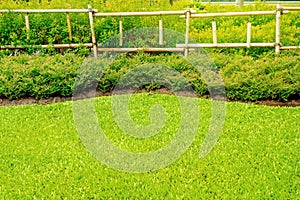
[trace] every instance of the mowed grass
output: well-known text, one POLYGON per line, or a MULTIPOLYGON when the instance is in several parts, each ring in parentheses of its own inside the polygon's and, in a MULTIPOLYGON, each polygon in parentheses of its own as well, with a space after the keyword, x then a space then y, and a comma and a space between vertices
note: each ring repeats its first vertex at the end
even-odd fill
MULTIPOLYGON (((300 194, 300 173, 299 169, 300 159, 300 107, 289 108, 285 107, 270 107, 253 105, 241 103, 226 103, 226 119, 223 131, 216 146, 211 153, 202 159, 199 159, 199 153, 204 137, 208 130, 211 114, 211 100, 199 99, 200 124, 197 136, 192 144, 182 157, 169 166, 157 171, 146 173, 126 173, 109 168, 94 158, 84 147, 76 130, 72 110, 72 102, 68 102, 49 105, 30 105, 14 107, 0 107, 0 199, 80 199, 202 199, 212 198, 221 199, 298 199, 300 194)), ((149 110, 152 104, 161 104, 167 113, 166 124, 159 134, 145 139, 134 139, 124 134, 115 123, 111 107, 111 97, 101 97, 96 99, 96 111, 100 126, 114 144, 128 151, 137 152, 147 152, 163 147, 171 141, 180 123, 181 116, 178 102, 174 96, 158 94, 144 94, 133 94, 129 107, 132 119, 138 124, 145 125, 150 124, 149 110)))

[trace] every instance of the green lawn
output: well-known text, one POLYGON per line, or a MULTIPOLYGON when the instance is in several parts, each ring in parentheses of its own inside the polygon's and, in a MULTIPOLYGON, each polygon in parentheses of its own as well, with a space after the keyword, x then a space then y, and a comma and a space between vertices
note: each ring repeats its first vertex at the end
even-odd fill
MULTIPOLYGON (((72 110, 72 102, 68 102, 49 105, 38 105, 11 107, 0 107, 0 199, 80 199, 119 199, 197 199, 201 198, 232 199, 297 199, 300 195, 300 173, 299 169, 300 159, 299 155, 300 149, 300 107, 289 108, 285 107, 269 107, 238 103, 226 103, 226 119, 223 131, 216 146, 210 154, 199 160, 199 153, 204 137, 208 130, 211 113, 211 101, 199 98, 200 126, 195 139, 190 147, 178 160, 169 166, 157 171, 145 173, 128 173, 109 168, 94 158, 86 149, 80 139, 75 127, 72 110)), ((133 96, 129 107, 132 118, 137 124, 146 125, 150 123, 149 110, 152 105, 157 103, 163 106, 168 114, 164 126, 159 134, 149 138, 141 139, 135 139, 122 133, 114 121, 111 105, 111 97, 97 97, 95 106, 100 126, 114 144, 128 151, 137 152, 146 152, 158 149, 168 144, 174 137, 181 118, 179 106, 174 96, 142 93, 133 96)))

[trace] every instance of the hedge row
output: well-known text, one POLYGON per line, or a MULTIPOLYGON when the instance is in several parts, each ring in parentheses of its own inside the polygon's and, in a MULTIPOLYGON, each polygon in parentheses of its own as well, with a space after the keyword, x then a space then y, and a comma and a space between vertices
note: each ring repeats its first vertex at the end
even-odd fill
POLYGON ((232 55, 219 55, 215 61, 217 65, 222 66, 222 76, 224 80, 226 88, 227 98, 235 100, 240 100, 255 101, 263 99, 270 99, 282 101, 287 101, 293 99, 300 99, 300 51, 296 52, 285 52, 280 55, 269 54, 261 55, 257 60, 250 56, 232 55))
MULTIPOLYGON (((154 55, 141 53, 132 55, 123 55, 117 59, 107 67, 102 71, 95 67, 100 65, 88 65, 85 57, 74 54, 56 55, 52 56, 36 55, 7 56, 0 59, 0 97, 3 98, 13 99, 25 97, 34 97, 38 99, 43 97, 60 96, 68 97, 73 95, 75 79, 77 88, 88 89, 93 83, 97 83, 97 89, 103 92, 107 92, 112 91, 116 84, 120 84, 120 79, 130 72, 135 78, 125 83, 136 87, 145 88, 148 90, 161 88, 163 86, 156 83, 160 79, 165 79, 164 84, 172 86, 174 90, 182 90, 187 86, 181 78, 174 72, 179 72, 192 87, 196 93, 200 96, 208 94, 207 84, 197 69, 196 69, 181 56, 168 54, 154 55), (133 71, 139 66, 148 66, 148 68, 144 68, 141 75, 133 71), (156 63, 169 67, 174 70, 168 71, 157 67, 156 63), (156 74, 155 78, 151 80, 151 75, 156 74), (84 77, 92 77, 95 79, 87 79, 84 77)), ((249 56, 242 56, 238 54, 211 54, 216 67, 220 69, 226 90, 227 98, 233 100, 238 100, 255 101, 263 99, 271 99, 283 101, 300 98, 300 51, 276 55, 270 53, 262 56, 256 60, 249 56)))

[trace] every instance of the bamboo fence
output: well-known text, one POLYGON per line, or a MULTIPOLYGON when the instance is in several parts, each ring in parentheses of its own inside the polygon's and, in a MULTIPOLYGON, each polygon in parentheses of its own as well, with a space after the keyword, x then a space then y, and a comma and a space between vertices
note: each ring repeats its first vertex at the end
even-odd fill
MULTIPOLYGON (((300 46, 283 46, 280 40, 281 15, 290 13, 288 11, 300 11, 300 7, 282 7, 278 3, 275 11, 260 11, 238 12, 212 13, 200 14, 191 14, 188 18, 206 18, 229 17, 248 16, 271 15, 276 15, 276 26, 275 43, 251 43, 251 23, 247 24, 247 43, 217 43, 216 24, 215 20, 212 23, 212 31, 213 43, 201 44, 177 44, 176 47, 181 48, 243 48, 248 47, 246 48, 255 47, 274 47, 277 54, 279 54, 281 50, 285 50, 296 49, 300 48, 300 46)), ((186 18, 186 16, 181 15, 180 18, 186 18)))
MULTIPOLYGON (((278 3, 275 11, 260 11, 238 12, 196 14, 196 11, 189 8, 179 11, 166 11, 144 12, 121 12, 99 13, 97 9, 93 9, 92 6, 88 5, 88 9, 59 9, 37 10, 0 10, 0 13, 26 13, 25 18, 25 26, 28 40, 30 37, 30 25, 29 14, 34 13, 66 13, 66 24, 68 28, 70 42, 72 39, 71 22, 70 13, 87 13, 89 17, 89 21, 91 32, 91 43, 79 44, 67 44, 35 45, 26 46, 16 45, 6 45, 0 46, 0 49, 13 49, 36 48, 73 48, 81 46, 91 48, 96 58, 99 52, 135 52, 139 51, 156 52, 162 52, 166 51, 171 52, 182 52, 186 57, 189 51, 193 51, 194 48, 240 48, 263 47, 274 47, 276 53, 280 53, 280 50, 296 49, 300 46, 283 46, 280 41, 280 35, 281 15, 289 13, 291 11, 300 11, 300 7, 282 7, 278 3), (176 44, 176 47, 170 48, 123 48, 123 25, 122 21, 119 21, 119 44, 120 48, 104 48, 97 44, 97 39, 94 28, 94 17, 131 17, 136 16, 140 17, 149 16, 162 16, 165 15, 177 15, 181 18, 185 18, 185 24, 186 28, 185 33, 185 44, 176 44), (250 16, 257 16, 261 15, 276 15, 276 28, 275 43, 251 43, 251 23, 247 24, 247 43, 218 43, 217 38, 217 26, 215 21, 212 21, 212 33, 213 43, 201 44, 189 44, 189 30, 191 21, 189 20, 192 18, 208 18, 227 17, 250 16)), ((159 36, 159 44, 161 47, 164 43, 163 36, 163 21, 159 20, 158 26, 159 36)))

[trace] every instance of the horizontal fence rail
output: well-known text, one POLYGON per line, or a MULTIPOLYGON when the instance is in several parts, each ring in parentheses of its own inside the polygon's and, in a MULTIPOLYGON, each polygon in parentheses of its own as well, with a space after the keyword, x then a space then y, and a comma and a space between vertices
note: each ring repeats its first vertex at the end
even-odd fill
MULTIPOLYGON (((300 1, 261 1, 261 3, 265 3, 270 5, 285 4, 299 4, 300 2, 300 1)), ((210 4, 214 5, 213 4, 223 5, 227 6, 225 5, 236 5, 239 3, 236 1, 230 1, 232 2, 226 1, 228 2, 224 1, 225 2, 221 1, 215 2, 208 1, 204 1, 206 2, 201 2, 201 4, 210 4)), ((253 5, 257 3, 258 2, 250 1, 245 1, 244 0, 243 5, 253 5)))
MULTIPOLYGON (((275 53, 280 53, 280 50, 287 50, 300 48, 299 46, 283 46, 280 41, 280 35, 281 15, 287 14, 291 11, 300 11, 300 7, 282 7, 278 3, 275 11, 259 11, 237 12, 211 13, 197 14, 195 10, 188 9, 177 11, 164 11, 142 12, 121 12, 99 13, 97 9, 93 9, 89 4, 88 9, 58 9, 36 10, 0 10, 0 13, 25 13, 25 26, 28 40, 30 37, 30 25, 29 14, 33 13, 37 14, 48 13, 65 13, 68 29, 70 42, 72 40, 71 21, 69 13, 86 13, 88 14, 91 33, 91 43, 77 44, 52 44, 44 45, 46 44, 38 45, 4 45, 0 46, 0 49, 15 49, 38 48, 66 48, 87 47, 94 51, 94 55, 96 58, 99 52, 137 52, 141 51, 152 52, 181 52, 187 55, 189 51, 193 51, 197 48, 240 48, 263 47, 275 48, 275 53), (185 18, 186 23, 185 40, 184 44, 177 44, 173 47, 165 48, 164 47, 158 48, 127 48, 123 47, 123 25, 122 21, 119 21, 119 48, 104 48, 97 44, 97 39, 94 28, 94 17, 128 17, 159 16, 167 16, 169 15, 176 15, 180 18, 185 18), (247 23, 247 34, 246 43, 218 43, 217 38, 217 26, 215 21, 212 21, 212 33, 213 43, 189 44, 189 28, 191 23, 190 18, 210 18, 227 17, 250 16, 260 16, 262 15, 274 15, 276 18, 276 30, 275 41, 270 43, 251 43, 251 23, 247 23)), ((159 45, 163 45, 163 21, 159 19, 159 45)))
MULTIPOLYGON (((31 9, 29 10, 0 10, 0 13, 87 13, 91 11, 88 9, 52 9, 36 10, 31 9)), ((94 12, 98 12, 98 10, 96 9, 91 10, 94 12)))
POLYGON ((98 51, 103 52, 181 52, 183 53, 185 49, 185 47, 179 48, 181 47, 171 48, 104 48, 98 47, 98 51))
MULTIPOLYGON (((236 48, 253 47, 275 47, 276 43, 250 43, 250 47, 248 43, 222 43, 214 44, 206 43, 202 43, 200 44, 188 44, 187 48, 236 48)), ((176 47, 181 48, 183 48, 187 46, 184 44, 176 44, 176 47)))
POLYGON ((17 46, 11 45, 4 45, 0 46, 0 49, 18 49, 35 48, 68 48, 85 47, 93 47, 93 44, 91 43, 86 43, 82 44, 56 44, 40 45, 15 45, 17 46))
POLYGON ((300 11, 300 7, 281 7, 282 10, 291 11, 300 11))
MULTIPOLYGON (((164 11, 146 12, 119 12, 113 13, 115 12, 107 13, 96 13, 92 16, 97 17, 122 17, 139 16, 156 16, 173 15, 184 15, 187 11, 188 10, 184 10, 182 11, 164 11)), ((196 13, 196 11, 194 10, 189 11, 192 13, 196 13)))
MULTIPOLYGON (((217 13, 213 13, 197 14, 193 14, 189 17, 194 18, 203 18, 220 17, 226 17, 243 16, 253 16, 270 15, 275 15, 276 13, 276 11, 250 11, 248 12, 233 12, 217 13)), ((289 12, 284 10, 282 14, 286 14, 289 12)), ((186 17, 182 15, 179 17, 184 18, 186 17)))

